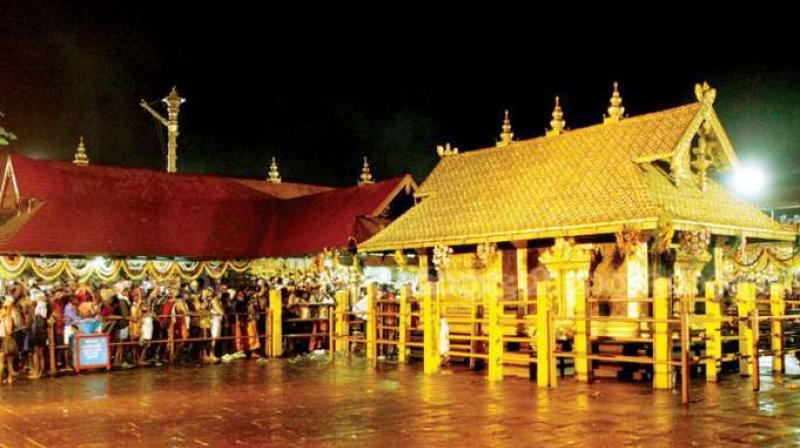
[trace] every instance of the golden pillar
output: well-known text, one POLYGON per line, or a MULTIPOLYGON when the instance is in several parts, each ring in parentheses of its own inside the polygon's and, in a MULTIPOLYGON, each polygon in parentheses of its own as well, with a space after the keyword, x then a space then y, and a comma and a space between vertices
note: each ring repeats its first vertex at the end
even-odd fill
POLYGON ((550 281, 537 282, 537 334, 536 338, 537 356, 537 385, 540 387, 557 387, 557 377, 555 353, 555 338, 553 326, 552 305, 552 300, 550 296, 549 287, 550 281))
POLYGON ((590 251, 562 238, 558 238, 553 246, 540 256, 540 260, 545 266, 548 271, 554 290, 549 302, 550 312, 556 320, 560 317, 565 318, 574 318, 576 355, 575 359, 576 377, 582 381, 587 381, 589 377, 590 364, 588 358, 588 336, 589 324, 586 320, 587 298, 585 283, 588 275, 591 259, 590 251), (582 288, 576 286, 583 282, 582 288), (580 310, 581 316, 577 315, 580 310))
POLYGON ((755 285, 747 282, 742 282, 737 285, 737 298, 739 322, 739 351, 741 355, 740 362, 740 375, 745 376, 751 376, 754 372, 754 341, 755 335, 749 319, 755 308, 755 285))
POLYGON ((669 281, 667 278, 658 278, 654 280, 653 289, 653 296, 654 342, 653 352, 654 360, 654 377, 653 386, 657 389, 670 389, 672 386, 670 376, 671 367, 669 363, 672 357, 672 341, 667 320, 670 316, 669 281))
POLYGON ((488 377, 490 381, 500 381, 503 377, 503 366, 502 361, 504 348, 502 318, 504 310, 503 297, 503 257, 496 252, 496 248, 492 244, 491 247, 478 251, 480 257, 481 252, 489 256, 482 260, 486 265, 486 279, 484 301, 485 315, 488 320, 489 339, 488 344, 488 377))
MULTIPOLYGON (((783 344, 784 334, 784 321, 777 319, 772 321, 770 326, 771 340, 771 350, 773 353, 773 372, 783 373, 785 369, 784 348, 783 344)), ((771 313, 773 317, 779 317, 784 316, 785 312, 784 290, 781 284, 776 283, 770 285, 770 299, 771 313)))
POLYGON ((280 290, 270 290, 269 295, 269 304, 271 320, 271 344, 272 348, 271 353, 273 357, 278 357, 282 355, 283 340, 282 333, 282 298, 280 290))
POLYGON ((336 350, 341 352, 345 351, 349 354, 349 328, 346 314, 349 310, 348 290, 340 290, 335 292, 336 310, 337 308, 336 316, 337 320, 336 325, 336 350))
POLYGON ((705 283, 705 311, 706 315, 705 328, 705 344, 707 360, 706 361, 706 380, 714 382, 718 380, 721 366, 722 350, 722 311, 717 289, 718 282, 714 281, 710 281, 705 283))
POLYGON ((377 310, 376 302, 377 296, 377 285, 374 281, 367 285, 367 319, 365 331, 366 349, 366 358, 372 360, 376 359, 377 349, 376 339, 377 335, 377 318, 376 314, 377 310))
POLYGON ((398 326, 398 362, 402 363, 407 362, 407 353, 408 329, 410 322, 410 314, 411 310, 410 305, 411 287, 408 283, 401 286, 400 295, 400 300, 398 326))
POLYGON ((518 308, 523 309, 523 315, 527 315, 529 311, 530 298, 529 291, 528 264, 528 253, 527 242, 523 241, 515 244, 516 252, 517 291, 518 308))

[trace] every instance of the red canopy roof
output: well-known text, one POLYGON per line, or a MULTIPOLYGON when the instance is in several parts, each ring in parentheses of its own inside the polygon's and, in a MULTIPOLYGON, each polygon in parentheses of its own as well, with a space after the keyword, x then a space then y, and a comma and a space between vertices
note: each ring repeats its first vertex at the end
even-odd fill
MULTIPOLYGON (((0 240, 0 253, 65 256, 160 256, 225 259, 316 253, 327 247, 344 247, 355 231, 354 224, 359 217, 377 213, 376 208, 387 203, 402 190, 401 185, 414 185, 409 176, 365 186, 331 190, 325 187, 308 186, 309 191, 320 189, 326 192, 280 200, 280 194, 270 194, 236 179, 218 176, 179 173, 173 174, 148 170, 91 165, 80 167, 68 162, 33 159, 15 155, 9 157, 10 173, 5 180, 6 188, 15 187, 24 206, 15 224, 8 218, 0 227, 8 227, 8 235, 0 240)), ((289 184, 290 192, 284 194, 290 197, 302 191, 304 184, 289 184)), ((273 193, 281 188, 272 185, 273 193)))

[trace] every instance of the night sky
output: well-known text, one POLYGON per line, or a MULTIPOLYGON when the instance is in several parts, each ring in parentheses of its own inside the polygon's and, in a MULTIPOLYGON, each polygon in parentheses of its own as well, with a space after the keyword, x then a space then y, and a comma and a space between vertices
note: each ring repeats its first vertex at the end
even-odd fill
POLYGON ((378 179, 409 172, 422 181, 436 161, 435 146, 449 141, 464 151, 494 144, 505 107, 510 110, 515 134, 520 139, 542 135, 549 119, 554 95, 559 93, 569 128, 599 123, 608 104, 612 81, 619 80, 627 114, 634 115, 694 101, 693 84, 706 78, 718 91, 716 107, 742 161, 755 161, 771 172, 772 185, 792 184, 800 166, 800 72, 795 49, 782 50, 773 43, 794 37, 775 35, 780 25, 765 35, 750 27, 746 36, 732 23, 699 33, 697 17, 685 16, 682 22, 659 24, 596 18, 594 27, 555 19, 546 13, 524 17, 507 11, 501 24, 498 17, 433 17, 420 11, 383 11, 372 20, 361 19, 355 11, 343 18, 325 12, 264 10, 242 11, 220 4, 214 9, 198 10, 194 3, 150 2, 32 2, 11 0, 0 6, 0 110, 7 114, 3 124, 20 138, 7 150, 43 158, 71 159, 79 135, 85 136, 92 163, 163 169, 165 155, 154 120, 137 105, 141 97, 151 101, 163 98, 173 84, 187 100, 180 114, 179 170, 264 178, 270 156, 277 156, 284 180, 348 186, 356 181, 363 155, 369 156, 378 179))

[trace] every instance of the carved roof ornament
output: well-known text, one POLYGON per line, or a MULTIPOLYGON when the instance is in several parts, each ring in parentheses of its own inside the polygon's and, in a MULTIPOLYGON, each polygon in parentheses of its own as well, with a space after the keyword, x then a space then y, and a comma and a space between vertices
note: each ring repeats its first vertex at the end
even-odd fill
POLYGON ((449 267, 450 263, 450 258, 453 252, 453 248, 449 246, 441 244, 443 245, 438 245, 433 248, 433 254, 432 261, 436 269, 440 271, 449 267))
POLYGON ((361 174, 358 183, 359 185, 370 184, 374 183, 373 177, 371 173, 370 168, 367 157, 363 157, 363 164, 361 174))
POLYGON ((75 153, 73 163, 78 166, 87 166, 89 163, 89 161, 84 142, 83 136, 80 136, 79 143, 75 153))
POLYGON ((583 268, 588 269, 591 259, 591 252, 575 244, 573 240, 565 238, 557 238, 553 246, 542 254, 539 258, 540 262, 544 264, 548 270, 577 269, 583 268))
POLYGON ((478 245, 476 249, 476 258, 477 264, 479 268, 483 268, 487 267, 491 265, 495 259, 497 255, 497 249, 496 244, 487 242, 478 245))
POLYGON ((621 105, 623 101, 619 92, 618 83, 614 81, 612 95, 610 101, 610 105, 607 109, 607 115, 604 119, 604 123, 617 123, 624 117, 625 107, 621 105))
POLYGON ((394 259, 396 263, 399 268, 403 268, 407 266, 408 262, 407 258, 401 249, 397 249, 394 253, 394 259))
POLYGON ((503 123, 501 128, 500 139, 496 144, 497 147, 507 146, 513 142, 513 137, 514 135, 512 131, 509 115, 509 111, 505 109, 503 123))
POLYGON ((710 260, 711 256, 707 250, 710 244, 711 234, 708 228, 697 231, 684 231, 679 233, 679 243, 676 260, 686 262, 698 262, 704 264, 710 260))
POLYGON ((445 145, 438 145, 436 149, 438 155, 442 158, 448 156, 456 155, 459 153, 459 149, 456 147, 451 147, 450 143, 446 143, 445 145))
POLYGON ((699 83, 695 84, 695 94, 698 101, 709 105, 713 104, 716 97, 716 89, 710 87, 710 85, 705 81, 701 84, 699 83))
POLYGON ((281 178, 278 167, 275 157, 272 157, 269 169, 267 181, 274 183, 281 183, 281 178))
POLYGON ((697 184, 701 191, 706 191, 707 185, 707 172, 709 168, 713 166, 713 162, 711 158, 711 151, 713 144, 710 142, 711 134, 710 124, 707 120, 701 127, 699 131, 698 143, 696 147, 692 148, 692 152, 694 159, 691 163, 692 168, 696 169, 697 175, 697 184))
POLYGON ((563 114, 562 110, 560 106, 559 96, 556 96, 554 109, 552 113, 552 119, 550 122, 550 129, 546 131, 546 136, 555 136, 559 135, 564 132, 566 123, 563 118, 563 114))
POLYGON ((635 227, 624 226, 620 231, 615 234, 617 248, 621 255, 626 258, 634 254, 639 243, 643 241, 641 229, 633 228, 635 227))

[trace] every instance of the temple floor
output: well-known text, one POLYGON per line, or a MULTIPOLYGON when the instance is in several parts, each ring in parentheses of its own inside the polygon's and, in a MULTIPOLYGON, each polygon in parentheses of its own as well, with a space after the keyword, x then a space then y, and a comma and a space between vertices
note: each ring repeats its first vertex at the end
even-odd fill
POLYGON ((216 366, 156 368, 61 377, 0 387, 0 447, 205 446, 492 446, 693 446, 782 446, 800 443, 800 370, 794 358, 789 360, 789 374, 780 378, 767 375, 768 365, 763 368, 762 392, 752 393, 750 379, 728 374, 718 385, 695 381, 691 407, 681 407, 679 392, 653 391, 649 384, 606 381, 587 385, 564 379, 555 390, 541 390, 528 380, 509 378, 498 384, 489 384, 482 375, 466 372, 448 372, 430 377, 422 374, 420 365, 381 365, 378 370, 368 368, 364 359, 337 359, 335 366, 327 362, 293 362, 277 359, 264 364, 248 361, 216 366))

